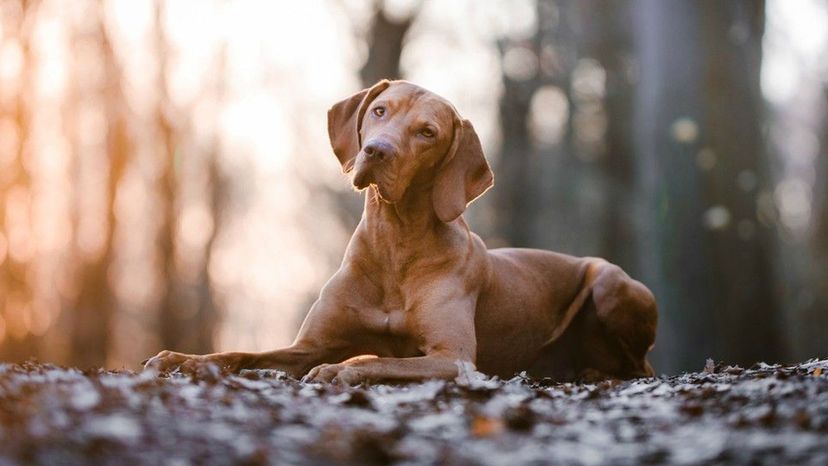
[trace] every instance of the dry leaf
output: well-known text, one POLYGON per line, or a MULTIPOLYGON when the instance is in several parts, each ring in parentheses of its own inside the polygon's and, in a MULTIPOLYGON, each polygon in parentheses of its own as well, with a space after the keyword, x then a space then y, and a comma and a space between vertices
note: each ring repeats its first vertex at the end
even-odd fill
POLYGON ((706 373, 711 374, 715 373, 715 363, 713 359, 711 358, 707 358, 706 361, 703 371, 706 373))
POLYGON ((486 437, 501 433, 504 429, 504 423, 499 419, 479 416, 472 419, 471 432, 474 437, 486 437))
POLYGON ((823 371, 821 367, 816 367, 813 372, 813 376, 821 376, 823 371))

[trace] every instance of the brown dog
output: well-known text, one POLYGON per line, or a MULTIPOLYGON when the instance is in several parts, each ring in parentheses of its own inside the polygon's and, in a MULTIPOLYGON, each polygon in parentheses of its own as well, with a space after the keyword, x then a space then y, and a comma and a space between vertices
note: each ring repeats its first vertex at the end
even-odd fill
POLYGON ((332 147, 345 172, 352 172, 354 187, 367 190, 363 217, 352 237, 339 270, 323 288, 291 347, 260 353, 227 352, 201 356, 164 351, 147 361, 146 368, 193 370, 209 361, 234 371, 244 368, 277 368, 307 380, 351 384, 363 382, 416 380, 457 377, 459 361, 471 363, 484 373, 508 377, 525 369, 532 375, 570 379, 587 375, 623 378, 654 375, 645 355, 654 343, 657 314, 654 298, 647 288, 624 273, 620 268, 598 258, 579 258, 535 249, 487 249, 481 239, 470 231, 461 215, 468 204, 492 186, 493 177, 471 123, 460 118, 453 106, 439 96, 404 81, 383 81, 333 106, 328 113, 328 129, 332 147))

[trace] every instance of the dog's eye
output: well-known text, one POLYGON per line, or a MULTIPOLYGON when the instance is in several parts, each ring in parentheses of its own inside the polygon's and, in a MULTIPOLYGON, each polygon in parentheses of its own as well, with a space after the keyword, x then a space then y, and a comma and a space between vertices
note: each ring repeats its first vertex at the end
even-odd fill
POLYGON ((379 106, 377 107, 376 107, 372 110, 373 114, 377 116, 378 117, 382 117, 385 113, 386 109, 384 107, 380 106, 379 106))
POLYGON ((432 138, 437 134, 430 128, 425 128, 420 131, 421 135, 427 138, 432 138))

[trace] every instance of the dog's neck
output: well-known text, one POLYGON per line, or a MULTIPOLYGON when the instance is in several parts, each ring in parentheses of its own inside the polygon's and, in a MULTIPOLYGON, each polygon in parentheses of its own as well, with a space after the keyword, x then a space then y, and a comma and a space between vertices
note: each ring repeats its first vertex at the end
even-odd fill
POLYGON ((432 197, 432 185, 411 185, 399 201, 390 203, 381 199, 376 187, 372 186, 366 190, 365 204, 363 217, 367 228, 371 230, 393 228, 397 233, 418 235, 423 234, 428 234, 442 224, 434 211, 432 197))
POLYGON ((381 267, 392 277, 397 273, 403 273, 415 262, 424 258, 433 258, 435 254, 440 255, 448 248, 455 248, 464 241, 470 240, 470 232, 462 216, 447 224, 438 218, 433 203, 433 176, 429 175, 415 178, 400 199, 392 203, 382 200, 374 186, 367 188, 363 215, 351 244, 357 250, 362 250, 362 258, 369 258, 375 262, 374 267, 381 267))

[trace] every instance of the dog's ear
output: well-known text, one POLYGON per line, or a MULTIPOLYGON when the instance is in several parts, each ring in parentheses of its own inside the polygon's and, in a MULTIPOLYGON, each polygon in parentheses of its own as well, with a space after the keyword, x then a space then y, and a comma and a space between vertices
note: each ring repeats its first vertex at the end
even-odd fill
POLYGON ((479 139, 471 123, 467 120, 461 120, 458 116, 455 120, 454 138, 451 146, 437 172, 433 189, 433 203, 436 214, 441 221, 448 223, 460 216, 465 210, 467 205, 486 191, 493 185, 493 174, 484 156, 479 139))
POLYGON ((353 168, 354 160, 361 147, 360 132, 362 119, 369 104, 382 92, 389 87, 391 81, 381 80, 370 88, 361 91, 344 100, 337 103, 328 110, 328 133, 332 148, 342 167, 343 172, 347 173, 353 168))

